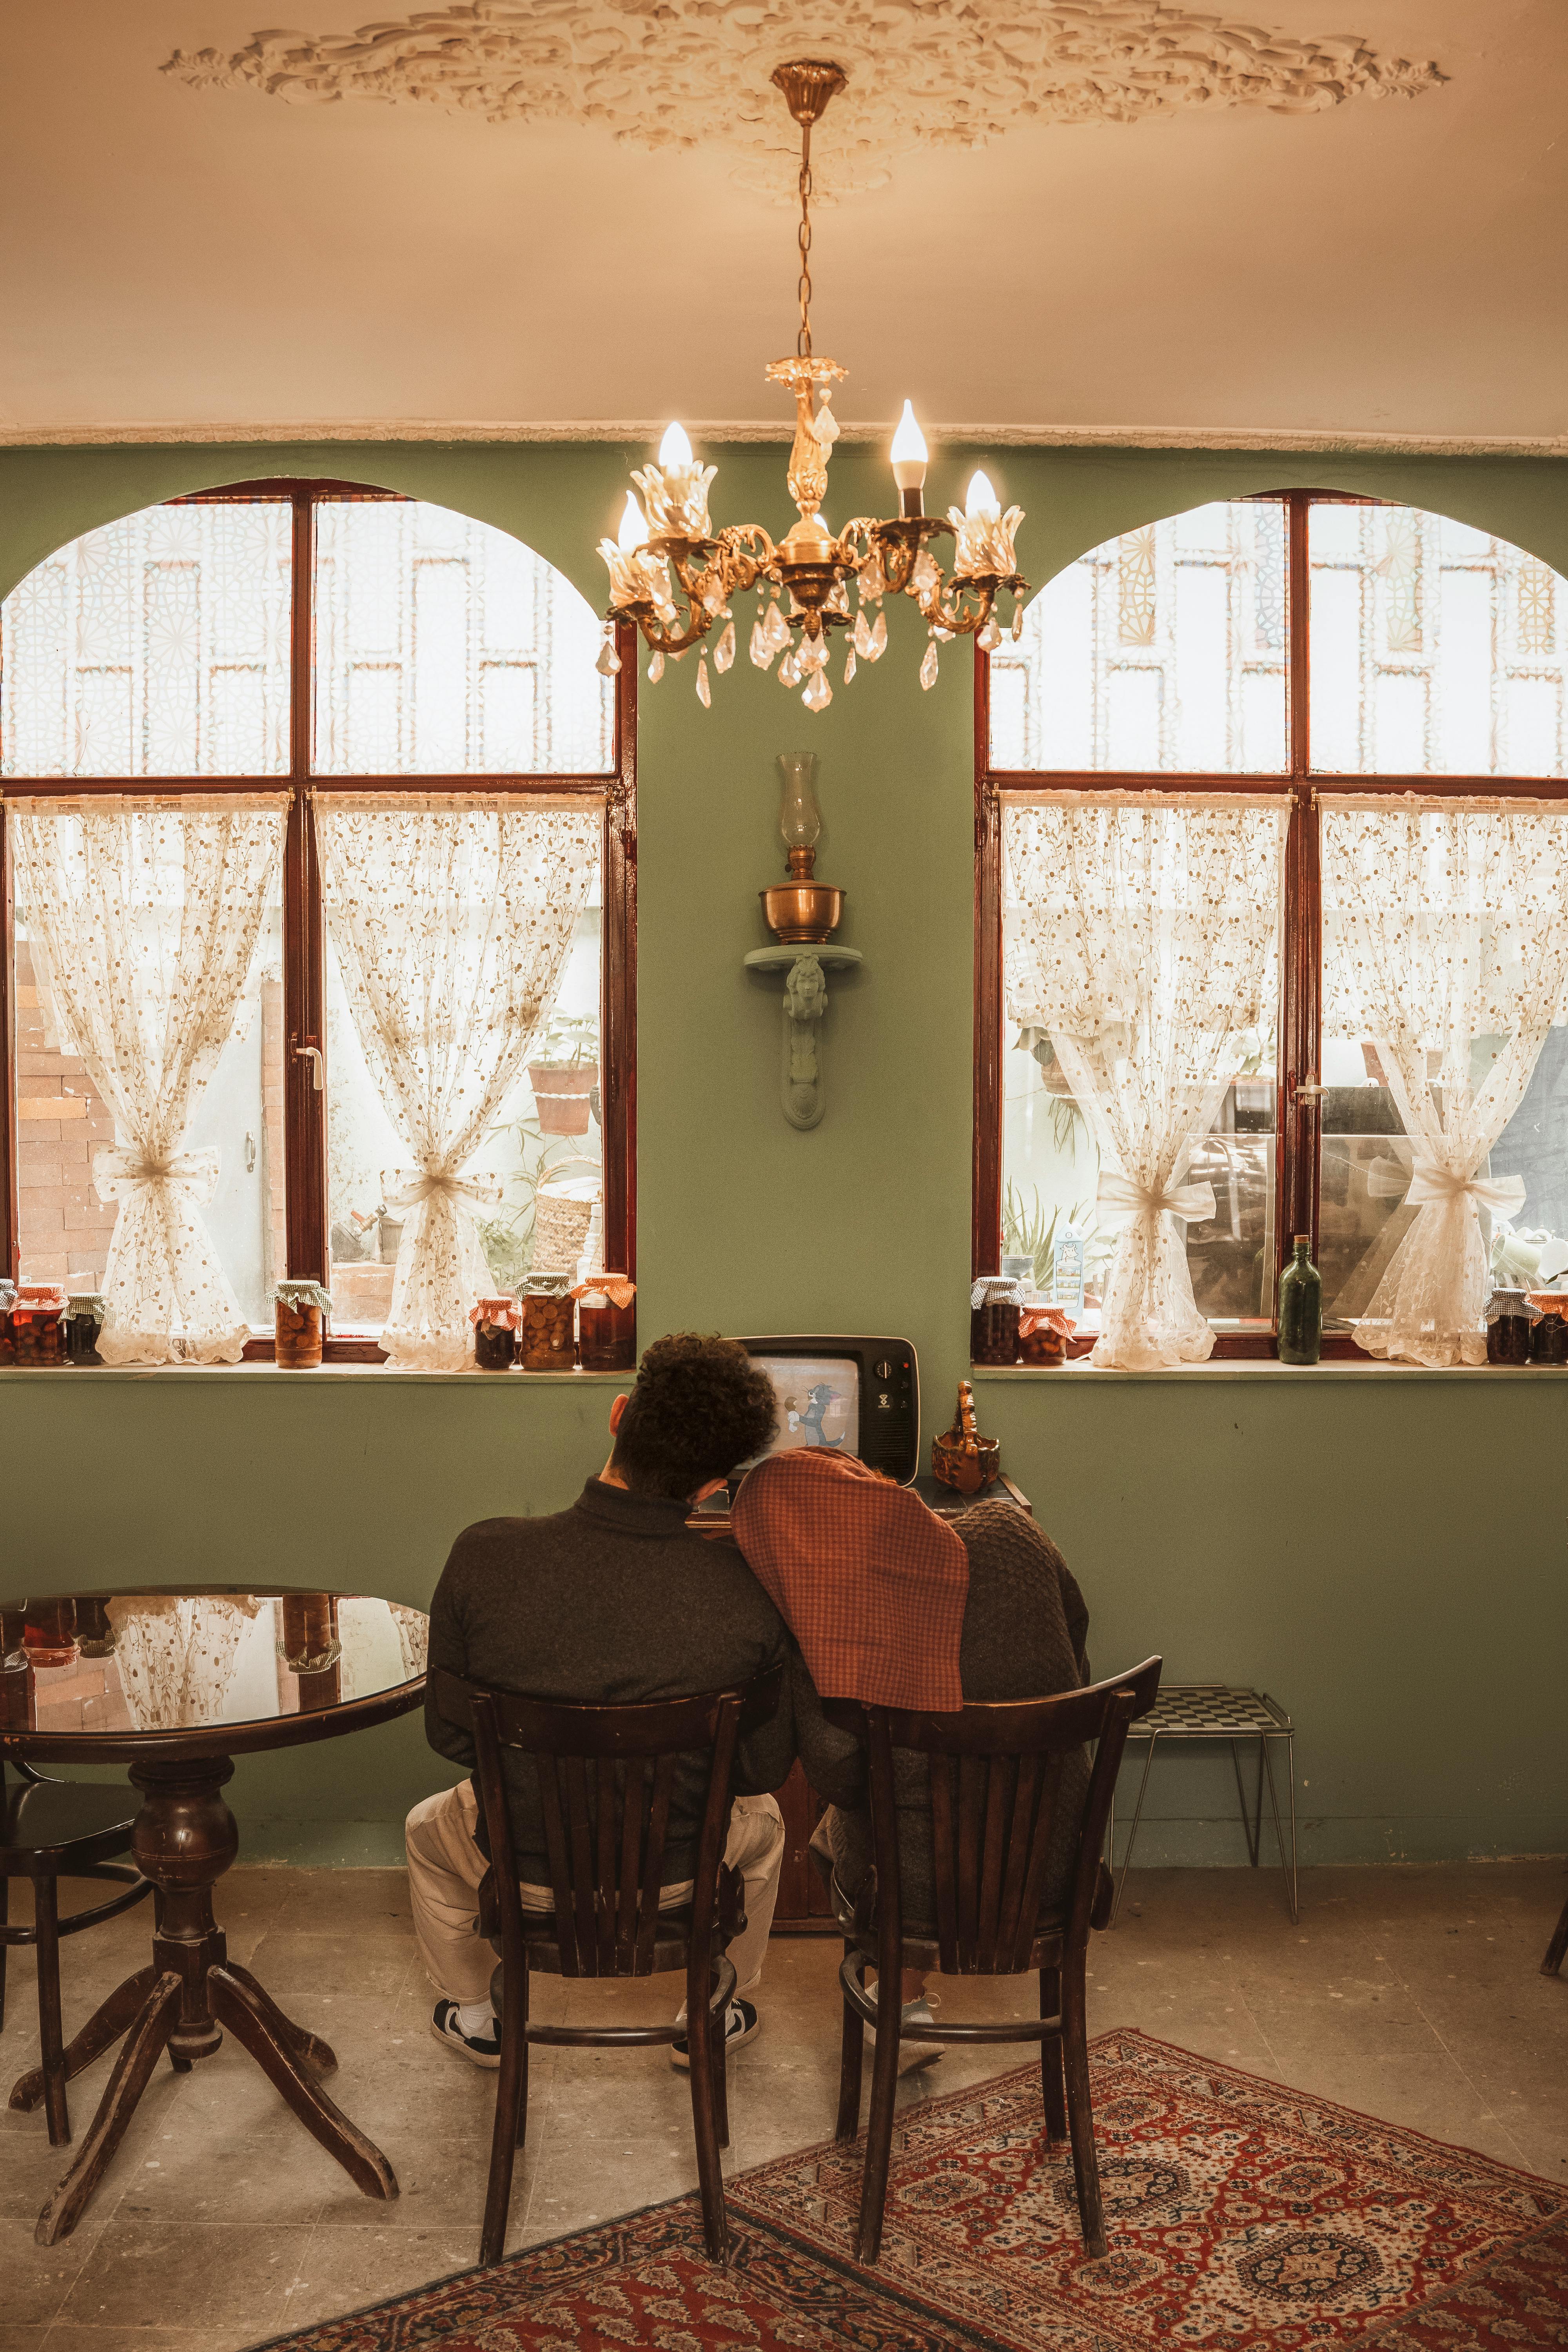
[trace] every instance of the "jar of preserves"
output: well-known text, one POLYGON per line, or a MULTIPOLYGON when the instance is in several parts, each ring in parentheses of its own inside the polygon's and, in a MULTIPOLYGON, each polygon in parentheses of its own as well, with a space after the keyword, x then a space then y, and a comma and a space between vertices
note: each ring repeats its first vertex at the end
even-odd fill
POLYGON ((606 1272, 595 1274, 574 1290, 578 1310, 579 1361, 584 1371, 619 1371, 636 1369, 635 1285, 624 1276, 606 1272))
POLYGON ((1537 1320, 1537 1313, 1524 1290, 1500 1286, 1492 1291, 1486 1307, 1488 1364, 1520 1366, 1531 1362, 1532 1328, 1537 1320))
POLYGON ((1568 1365, 1568 1293, 1558 1291, 1540 1291, 1528 1294, 1529 1305, 1535 1310, 1537 1318, 1531 1329, 1531 1360, 1537 1364, 1568 1365))
POLYGON ((98 1349, 98 1341, 102 1329, 106 1309, 104 1297, 100 1293, 73 1292, 68 1296, 64 1312, 66 1354, 72 1366, 100 1366, 103 1360, 98 1349))
POLYGON ((484 1371, 505 1371, 511 1368, 516 1354, 518 1328, 522 1318, 517 1298, 507 1293, 479 1298, 468 1316, 475 1331, 475 1368, 484 1371))
POLYGON ((8 1280, 0 1280, 0 1368, 8 1367, 14 1363, 14 1349, 11 1326, 11 1316, 16 1304, 16 1289, 14 1284, 8 1280))
POLYGON ((314 1281, 287 1281, 277 1284, 273 1294, 275 1307, 275 1361, 280 1369, 313 1369, 322 1362, 324 1329, 332 1307, 329 1292, 314 1281))
POLYGON ((62 1366, 67 1360, 62 1318, 66 1304, 63 1290, 55 1285, 21 1284, 10 1318, 14 1362, 18 1369, 62 1366))
POLYGON ((1006 1368, 1018 1362, 1021 1286, 1016 1279, 999 1275, 977 1278, 972 1289, 971 1339, 971 1361, 977 1366, 1006 1368))
POLYGON ((1072 1318, 1063 1310, 1038 1295, 1024 1299, 1020 1310, 1020 1361, 1036 1369, 1058 1369, 1065 1364, 1068 1340, 1073 1328, 1072 1318))
POLYGON ((574 1369, 575 1353, 574 1333, 575 1304, 568 1286, 570 1277, 566 1273, 539 1273, 529 1276, 522 1297, 519 1350, 523 1369, 528 1371, 566 1371, 574 1369))

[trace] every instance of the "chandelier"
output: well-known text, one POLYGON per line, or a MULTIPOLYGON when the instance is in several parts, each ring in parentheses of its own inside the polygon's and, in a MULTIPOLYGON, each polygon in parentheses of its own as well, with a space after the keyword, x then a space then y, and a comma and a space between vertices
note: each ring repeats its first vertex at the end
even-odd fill
POLYGON ((803 60, 779 66, 772 77, 801 130, 799 325, 795 355, 769 363, 764 375, 795 394, 796 420, 786 479, 798 518, 780 544, 758 523, 711 528, 707 499, 717 468, 697 463, 681 425, 671 424, 654 463, 632 474, 647 509, 629 492, 616 541, 599 543, 610 574, 610 599, 598 668, 607 676, 620 669, 614 626, 623 614, 634 620, 650 649, 649 681, 660 678, 666 662, 700 646, 696 692, 705 709, 711 701, 707 641, 717 628, 713 668, 723 674, 736 658, 735 596, 756 588, 759 604, 748 644, 752 663, 777 675, 815 712, 833 698, 827 671, 833 630, 850 631, 842 681, 853 678, 858 659, 876 661, 889 642, 883 598, 904 593, 916 603, 931 638, 920 672, 922 688, 935 684, 939 644, 970 635, 987 651, 1002 642, 997 597, 1012 595, 1011 634, 1020 635, 1027 583, 1016 570, 1014 541, 1024 512, 1015 505, 1005 511, 984 472, 974 472, 963 512, 928 518, 922 500, 928 450, 908 400, 889 450, 900 511, 893 520, 855 519, 836 537, 820 512, 838 425, 831 407, 832 389, 847 373, 836 361, 814 354, 810 321, 811 130, 847 78, 834 63, 803 60), (932 544, 945 533, 954 540, 951 579, 938 562, 932 544))

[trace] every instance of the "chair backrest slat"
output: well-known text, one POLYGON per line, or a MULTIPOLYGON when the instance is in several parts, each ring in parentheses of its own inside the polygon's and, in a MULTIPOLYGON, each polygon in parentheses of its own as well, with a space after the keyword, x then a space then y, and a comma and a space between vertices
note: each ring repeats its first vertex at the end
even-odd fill
POLYGON ((936 1906, 942 1973, 952 1975, 959 1973, 959 1931, 955 1901, 954 1759, 943 1752, 930 1757, 936 1906))
POLYGON ((992 1972, 996 1966, 997 1940, 1004 1870, 1013 1815, 1013 1783, 1016 1777, 1014 1758, 992 1757, 984 1767, 985 1789, 978 1911, 977 1965, 983 1972, 992 1972))
POLYGON ((1131 1721, 1149 1713, 1157 1699, 1162 1661, 1152 1657, 1129 1673, 1093 1685, 1038 1700, 968 1706, 953 1713, 922 1714, 826 1700, 825 1714, 868 1748, 880 1950, 887 1924, 881 1890, 898 1882, 897 1809, 892 1801, 894 1752, 902 1748, 928 1757, 931 1791, 935 1923, 942 1973, 1016 1973, 1026 1967, 1038 1939, 1047 1867, 1060 1822, 1061 1788, 1068 1760, 1089 1740, 1099 1743, 1080 1819, 1074 1822, 1073 1874, 1057 1927, 1070 1937, 1087 1936, 1114 1779, 1131 1721))
POLYGON ((555 1758, 538 1754, 532 1758, 540 1790, 563 1975, 574 1975, 580 1972, 571 1889, 572 1879, 564 1823, 562 1811, 557 1764, 555 1758))
POLYGON ((616 1905, 614 1973, 632 1974, 636 1967, 637 1904, 642 1880, 642 1848, 647 1819, 647 1759, 627 1759, 623 1793, 620 1878, 616 1905))
POLYGON ((1027 1753, 1018 1758, 998 1919, 997 1946, 999 1952, 1012 1953, 1017 1948, 1019 1922, 1024 1916, 1024 1895, 1028 1856, 1028 1839, 1037 1817, 1041 1783, 1040 1759, 1027 1753))
POLYGON ((584 1973, 595 1972, 596 1944, 594 1860, 589 1822, 589 1804, 585 1759, 577 1755, 569 1755, 560 1760, 566 1792, 574 1919, 580 1969, 584 1973))
POLYGON ((650 1972, 658 1916, 662 1867, 676 1767, 674 1755, 660 1756, 655 1768, 647 1832, 647 1857, 643 1875, 637 1947, 637 1972, 650 1972))
POLYGON ((617 1836, 617 1781, 624 1785, 625 1767, 614 1759, 600 1759, 595 1769, 596 1832, 595 1874, 599 1898, 596 1906, 598 1973, 613 1974, 615 1966, 615 1932, 618 1906, 616 1866, 619 1840, 617 1836))

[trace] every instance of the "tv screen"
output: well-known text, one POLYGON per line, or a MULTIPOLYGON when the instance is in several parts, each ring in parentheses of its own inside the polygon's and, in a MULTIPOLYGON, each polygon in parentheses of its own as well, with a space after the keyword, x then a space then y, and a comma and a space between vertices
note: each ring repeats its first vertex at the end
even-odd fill
POLYGON ((778 1429, 770 1453, 816 1446, 858 1455, 860 1443, 860 1370, 856 1360, 826 1357, 761 1356, 757 1359, 771 1378, 779 1403, 778 1429))

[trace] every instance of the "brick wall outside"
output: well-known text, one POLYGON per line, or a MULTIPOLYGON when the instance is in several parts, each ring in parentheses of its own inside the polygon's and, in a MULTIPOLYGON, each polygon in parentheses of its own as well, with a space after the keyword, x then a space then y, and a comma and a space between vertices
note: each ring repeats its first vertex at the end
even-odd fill
POLYGON ((24 1281, 68 1281, 85 1289, 101 1283, 118 1205, 98 1200, 89 1167, 95 1149, 114 1139, 114 1123, 79 1057, 47 1049, 46 1026, 27 944, 17 942, 16 967, 16 1094, 20 1278, 24 1281))

